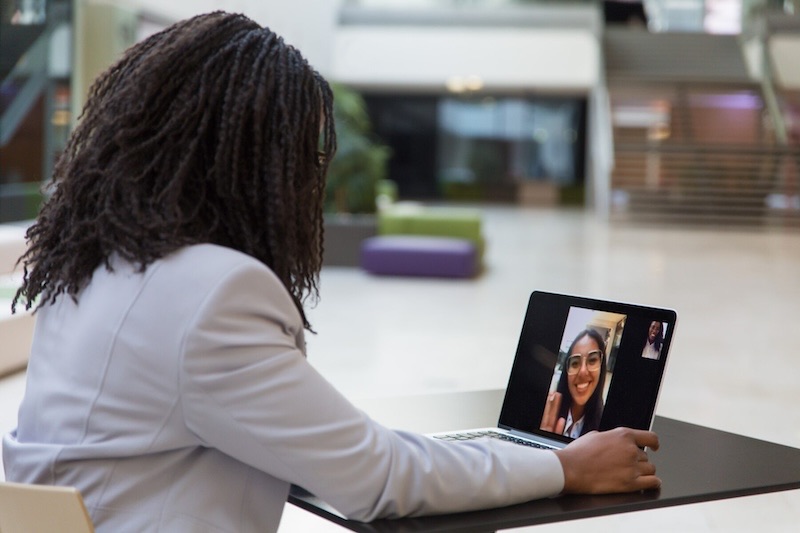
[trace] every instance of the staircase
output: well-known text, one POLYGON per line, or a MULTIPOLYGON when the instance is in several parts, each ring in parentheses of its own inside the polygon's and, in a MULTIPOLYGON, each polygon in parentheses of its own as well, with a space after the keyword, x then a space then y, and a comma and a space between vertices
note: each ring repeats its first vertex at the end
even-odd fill
POLYGON ((800 198, 798 189, 800 166, 800 145, 779 143, 767 111, 760 84, 750 78, 736 37, 699 34, 651 34, 644 31, 612 30, 605 35, 606 70, 612 110, 615 163, 611 178, 611 216, 613 220, 640 223, 703 226, 777 227, 800 229, 800 198))

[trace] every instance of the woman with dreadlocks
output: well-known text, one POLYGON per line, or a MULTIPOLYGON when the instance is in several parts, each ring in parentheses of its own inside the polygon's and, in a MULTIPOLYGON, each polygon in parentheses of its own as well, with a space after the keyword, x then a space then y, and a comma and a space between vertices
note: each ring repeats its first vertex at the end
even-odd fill
POLYGON ((52 194, 28 233, 29 247, 22 259, 25 276, 14 304, 37 309, 37 322, 18 428, 3 439, 7 480, 78 487, 99 532, 276 531, 290 484, 302 485, 354 519, 448 512, 498 506, 566 492, 611 492, 650 489, 660 483, 640 446, 657 447, 657 438, 650 432, 626 430, 589 434, 559 452, 538 451, 500 441, 446 442, 384 428, 356 409, 309 366, 305 357, 303 300, 316 296, 322 251, 322 199, 327 163, 336 151, 330 88, 293 47, 244 16, 214 13, 180 22, 134 46, 93 85, 81 120, 56 166, 52 194))

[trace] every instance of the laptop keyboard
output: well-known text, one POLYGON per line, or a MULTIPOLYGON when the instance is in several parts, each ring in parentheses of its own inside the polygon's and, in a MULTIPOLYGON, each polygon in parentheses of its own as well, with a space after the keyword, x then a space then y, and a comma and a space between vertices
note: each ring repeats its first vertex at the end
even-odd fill
POLYGON ((434 438, 447 441, 461 441, 472 440, 483 437, 488 437, 503 440, 517 444, 536 448, 549 450, 555 448, 541 443, 537 443, 510 435, 488 430, 490 431, 482 431, 436 435, 435 434, 434 438))

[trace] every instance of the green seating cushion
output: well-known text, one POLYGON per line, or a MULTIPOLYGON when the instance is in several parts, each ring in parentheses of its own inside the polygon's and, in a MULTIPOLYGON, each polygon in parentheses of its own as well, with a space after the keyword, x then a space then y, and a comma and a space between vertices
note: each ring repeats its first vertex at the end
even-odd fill
POLYGON ((483 242, 482 230, 482 218, 479 211, 465 208, 427 207, 423 208, 409 208, 397 206, 378 212, 378 233, 382 235, 422 235, 460 238, 470 240, 477 244, 483 242))

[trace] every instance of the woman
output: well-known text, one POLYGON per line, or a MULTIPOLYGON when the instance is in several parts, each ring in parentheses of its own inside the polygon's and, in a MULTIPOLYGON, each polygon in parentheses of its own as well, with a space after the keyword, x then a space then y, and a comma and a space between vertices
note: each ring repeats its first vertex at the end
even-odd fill
POLYGON ((642 358, 652 359, 656 360, 660 358, 660 352, 663 341, 663 324, 659 321, 652 321, 648 329, 648 335, 642 354, 642 358))
POLYGON ((491 441, 454 444, 384 428, 356 409, 311 368, 305 358, 303 301, 316 295, 322 252, 322 199, 326 167, 336 148, 330 88, 293 47, 244 16, 214 13, 182 21, 138 44, 94 83, 82 118, 55 170, 54 192, 28 233, 29 249, 22 259, 26 274, 16 302, 37 307, 37 324, 17 429, 2 442, 6 477, 12 481, 75 486, 81 491, 98 532, 276 531, 291 483, 303 486, 354 519, 448 512, 504 505, 565 492, 636 491, 659 486, 654 467, 638 446, 658 447, 657 437, 649 432, 622 430, 592 436, 556 453, 491 441))
POLYGON ((555 391, 549 395, 540 429, 575 438, 598 429, 603 411, 603 397, 606 369, 605 343, 601 335, 595 330, 587 329, 580 332, 571 344, 555 391))

